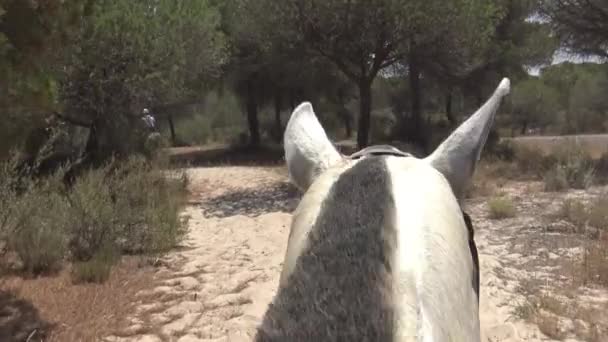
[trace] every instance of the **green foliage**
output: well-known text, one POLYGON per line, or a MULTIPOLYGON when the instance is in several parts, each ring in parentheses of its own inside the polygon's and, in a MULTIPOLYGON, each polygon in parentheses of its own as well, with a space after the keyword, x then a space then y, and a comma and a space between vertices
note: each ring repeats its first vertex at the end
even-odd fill
POLYGON ((167 0, 157 1, 152 8, 146 1, 121 1, 102 1, 95 3, 92 16, 81 29, 78 43, 68 56, 66 77, 62 89, 62 97, 67 115, 94 126, 97 146, 93 157, 97 160, 105 160, 115 153, 127 155, 134 150, 142 150, 145 138, 138 115, 144 107, 152 108, 176 102, 189 100, 218 77, 226 56, 226 43, 220 28, 219 12, 207 1, 188 1, 176 2, 167 0))
POLYGON ((605 232, 608 228, 608 199, 604 193, 603 195, 593 200, 587 204, 575 199, 567 199, 563 201, 559 209, 556 213, 556 216, 570 222, 576 226, 578 230, 583 230, 585 227, 590 226, 605 232))
POLYGON ((75 283, 81 283, 85 282, 90 283, 104 283, 110 276, 112 267, 119 261, 120 257, 113 246, 107 245, 102 248, 94 254, 90 260, 86 261, 81 261, 73 263, 72 268, 72 278, 75 283))
POLYGON ((535 127, 539 127, 543 128, 552 122, 558 109, 558 101, 559 95, 556 90, 546 85, 539 78, 530 78, 517 84, 513 88, 513 93, 511 97, 511 107, 513 118, 513 124, 520 128, 524 134, 527 128, 535 127))
POLYGON ((67 225, 70 238, 70 247, 73 257, 78 260, 88 260, 104 245, 111 243, 111 241, 118 234, 117 217, 111 191, 107 177, 108 167, 91 171, 76 181, 72 190, 66 193, 66 199, 70 205, 72 221, 67 225))
POLYGON ((583 227, 587 223, 588 219, 588 213, 585 204, 577 200, 569 199, 565 199, 562 203, 557 213, 557 216, 570 222, 574 224, 579 227, 583 227))
POLYGON ((62 51, 62 45, 67 44, 78 25, 83 15, 89 11, 92 0, 82 0, 66 2, 59 0, 34 0, 30 1, 10 0, 1 0, 0 5, 0 20, 2 24, 0 30, 0 77, 3 81, 0 86, 0 116, 11 115, 25 107, 41 109, 54 106, 57 93, 55 78, 52 68, 58 59, 58 51, 62 51))
POLYGON ((556 165, 546 173, 543 178, 545 192, 546 191, 554 192, 567 190, 569 188, 569 184, 566 172, 563 167, 556 165))
POLYGON ((516 83, 504 109, 512 114, 507 120, 503 120, 502 124, 521 134, 525 134, 528 128, 533 128, 541 133, 560 134, 603 133, 608 127, 608 121, 606 115, 608 111, 608 102, 604 95, 608 90, 608 69, 606 65, 589 63, 584 64, 563 63, 544 68, 539 77, 529 76, 516 83))
POLYGON ((541 8, 541 12, 551 23, 554 30, 564 46, 572 50, 580 53, 608 57, 608 22, 605 17, 608 17, 608 4, 602 0, 575 1, 563 0, 540 0, 541 8))
POLYGON ((8 247, 17 253, 26 271, 36 273, 51 271, 57 268, 66 257, 75 261, 74 271, 75 279, 82 281, 101 281, 107 278, 110 269, 118 260, 120 253, 161 254, 174 246, 184 234, 184 223, 178 215, 184 199, 187 179, 183 173, 165 174, 160 167, 160 160, 151 164, 141 157, 109 164, 104 167, 86 172, 69 189, 61 182, 62 171, 49 178, 38 181, 28 179, 19 181, 27 186, 19 191, 15 185, 19 183, 11 167, 4 165, 0 187, 4 190, 0 194, 0 239, 8 242, 8 247))
POLYGON ((39 126, 44 118, 43 112, 58 108, 57 65, 62 61, 61 52, 65 50, 64 46, 70 43, 83 16, 87 13, 92 0, 63 1, 59 0, 33 0, 29 1, 13 0, 1 0, 0 5, 0 81, 0 133, 0 159, 7 157, 8 151, 20 145, 31 130, 39 126))
POLYGON ((585 189, 592 184, 595 172, 594 162, 585 149, 579 144, 575 142, 570 142, 559 148, 553 153, 557 160, 558 167, 560 167, 565 171, 569 186, 575 189, 585 189))
POLYGON ((604 75, 600 73, 593 73, 589 72, 580 75, 570 90, 568 123, 573 127, 567 127, 568 131, 593 133, 604 132, 607 128, 608 119, 606 115, 608 114, 608 100, 605 95, 608 91, 608 78, 604 75))
POLYGON ((510 198, 504 197, 498 197, 490 199, 488 202, 489 217, 493 219, 502 219, 507 218, 514 217, 516 213, 516 209, 514 203, 510 198))
POLYGON ((20 197, 9 193, 6 200, 12 200, 7 219, 9 231, 7 236, 9 248, 16 252, 22 262, 25 271, 35 274, 57 270, 66 255, 67 247, 67 241, 65 233, 66 226, 69 221, 69 208, 65 200, 57 191, 60 179, 58 174, 49 179, 30 186, 20 197))

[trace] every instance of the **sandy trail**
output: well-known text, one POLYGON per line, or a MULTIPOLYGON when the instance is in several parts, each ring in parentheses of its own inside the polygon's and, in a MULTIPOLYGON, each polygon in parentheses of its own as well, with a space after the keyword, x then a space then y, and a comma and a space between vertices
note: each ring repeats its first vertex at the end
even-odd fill
MULTIPOLYGON (((118 336, 109 337, 105 341, 249 341, 276 289, 288 236, 291 213, 299 201, 297 193, 286 183, 286 179, 273 168, 251 167, 218 167, 214 168, 194 168, 189 170, 194 197, 184 214, 190 217, 188 235, 182 247, 165 258, 165 266, 161 267, 156 276, 158 284, 154 289, 140 294, 137 299, 141 303, 137 314, 130 319, 130 326, 118 336)), ((468 207, 475 225, 482 272, 481 297, 481 313, 483 341, 548 341, 535 327, 513 317, 512 312, 519 299, 513 290, 519 285, 516 280, 501 279, 501 273, 511 272, 503 261, 515 257, 506 247, 506 239, 514 232, 502 227, 494 227, 481 217, 483 201, 472 201, 468 207)))

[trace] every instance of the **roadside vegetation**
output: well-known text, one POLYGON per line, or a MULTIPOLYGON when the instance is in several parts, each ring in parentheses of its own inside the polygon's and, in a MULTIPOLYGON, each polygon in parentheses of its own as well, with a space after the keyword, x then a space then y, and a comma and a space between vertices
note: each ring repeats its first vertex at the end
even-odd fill
POLYGON ((58 272, 67 262, 71 263, 74 282, 101 282, 107 279, 114 264, 118 262, 122 254, 141 254, 156 258, 177 244, 185 231, 184 223, 179 214, 186 195, 187 177, 183 172, 175 171, 168 177, 157 160, 149 161, 142 157, 134 156, 122 161, 113 159, 99 168, 85 171, 70 185, 64 184, 65 168, 61 168, 51 175, 43 178, 32 178, 28 176, 15 176, 12 172, 10 162, 3 164, 0 179, 0 225, 0 238, 4 246, 3 255, 14 254, 10 264, 3 263, 4 271, 22 271, 30 275, 37 275, 58 272))

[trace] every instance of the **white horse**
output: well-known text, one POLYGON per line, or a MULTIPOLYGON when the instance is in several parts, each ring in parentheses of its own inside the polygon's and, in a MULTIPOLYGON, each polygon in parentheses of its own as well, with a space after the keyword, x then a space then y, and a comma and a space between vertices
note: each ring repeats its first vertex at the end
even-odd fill
POLYGON ((391 146, 378 146, 365 149, 349 157, 341 155, 330 142, 315 115, 311 104, 306 102, 296 108, 287 125, 284 137, 285 156, 291 181, 305 193, 294 214, 278 290, 257 331, 256 341, 446 341, 467 342, 480 340, 477 255, 470 226, 461 209, 461 202, 493 123, 496 112, 503 97, 509 93, 510 83, 506 77, 485 104, 457 129, 428 158, 418 159, 391 146))

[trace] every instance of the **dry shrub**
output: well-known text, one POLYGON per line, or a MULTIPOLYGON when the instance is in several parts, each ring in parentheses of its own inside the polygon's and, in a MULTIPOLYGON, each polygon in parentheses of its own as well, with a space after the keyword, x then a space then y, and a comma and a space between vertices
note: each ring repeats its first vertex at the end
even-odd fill
POLYGON ((608 182, 608 152, 604 152, 601 156, 595 163, 596 174, 596 178, 599 182, 604 183, 608 182))
POLYGON ((556 215, 557 217, 565 220, 570 222, 576 226, 578 230, 583 229, 588 220, 588 211, 585 205, 581 202, 577 200, 569 199, 565 199, 562 203, 556 215))
POLYGON ((579 189, 586 189, 591 185, 594 179, 596 166, 597 162, 595 162, 581 144, 575 141, 569 140, 555 147, 549 155, 544 155, 540 150, 536 150, 528 147, 518 147, 515 151, 515 162, 519 172, 544 180, 546 191, 562 191, 570 188, 579 189))
POLYGON ((552 160, 544 155, 539 150, 535 150, 527 147, 517 147, 514 154, 515 163, 519 172, 523 174, 529 175, 535 177, 541 177, 551 166, 552 160))
POLYGON ((515 163, 490 158, 481 160, 477 166, 475 171, 474 178, 465 195, 468 198, 472 198, 476 196, 487 197, 494 195, 496 193, 497 189, 502 187, 508 179, 514 179, 518 177, 518 174, 515 163))
POLYGON ((604 233, 608 231, 608 195, 601 195, 598 199, 594 201, 589 211, 589 224, 594 227, 597 228, 604 233))
POLYGON ((487 197, 493 195, 495 190, 493 184, 493 182, 487 179, 477 179, 466 189, 465 198, 473 198, 478 196, 483 197, 487 197))
POLYGON ((565 170, 561 167, 556 165, 555 167, 546 172, 547 173, 543 176, 544 190, 550 192, 558 192, 567 190, 570 187, 565 170))
POLYGON ((490 218, 495 219, 500 219, 514 217, 516 213, 516 209, 514 203, 510 198, 506 197, 496 197, 489 200, 488 203, 489 214, 490 218))
POLYGON ((575 225, 577 232, 585 233, 586 240, 584 242, 581 259, 566 265, 567 272, 571 274, 571 278, 580 282, 580 285, 593 284, 608 286, 608 238, 606 238, 606 227, 608 227, 608 198, 604 195, 587 205, 579 201, 570 199, 565 200, 556 214, 559 217, 570 222, 575 225))
POLYGON ((548 313, 541 313, 535 317, 535 321, 540 331, 548 337, 553 339, 562 340, 567 337, 567 334, 561 329, 561 325, 559 321, 559 317, 548 313))
POLYGON ((490 158, 496 160, 500 161, 509 162, 513 161, 515 157, 515 149, 512 143, 508 141, 501 141, 491 146, 487 146, 489 147, 488 152, 490 158))
POLYGON ((598 284, 604 286, 608 286, 608 243, 601 241, 604 243, 598 242, 594 242, 586 248, 583 261, 583 264, 585 268, 586 279, 588 282, 598 284))
POLYGON ((569 221, 576 226, 578 231, 583 231, 588 226, 592 227, 597 234, 594 234, 596 238, 603 234, 608 229, 608 197, 603 195, 594 200, 588 205, 586 205, 581 201, 573 199, 568 199, 564 200, 556 214, 556 217, 569 221))
POLYGON ((547 171, 544 177, 546 191, 560 191, 568 188, 581 189, 587 189, 593 182, 595 171, 595 164, 593 160, 586 150, 579 143, 573 142, 566 142, 563 145, 556 147, 551 155, 545 159, 550 160, 546 163, 552 165, 547 171))

